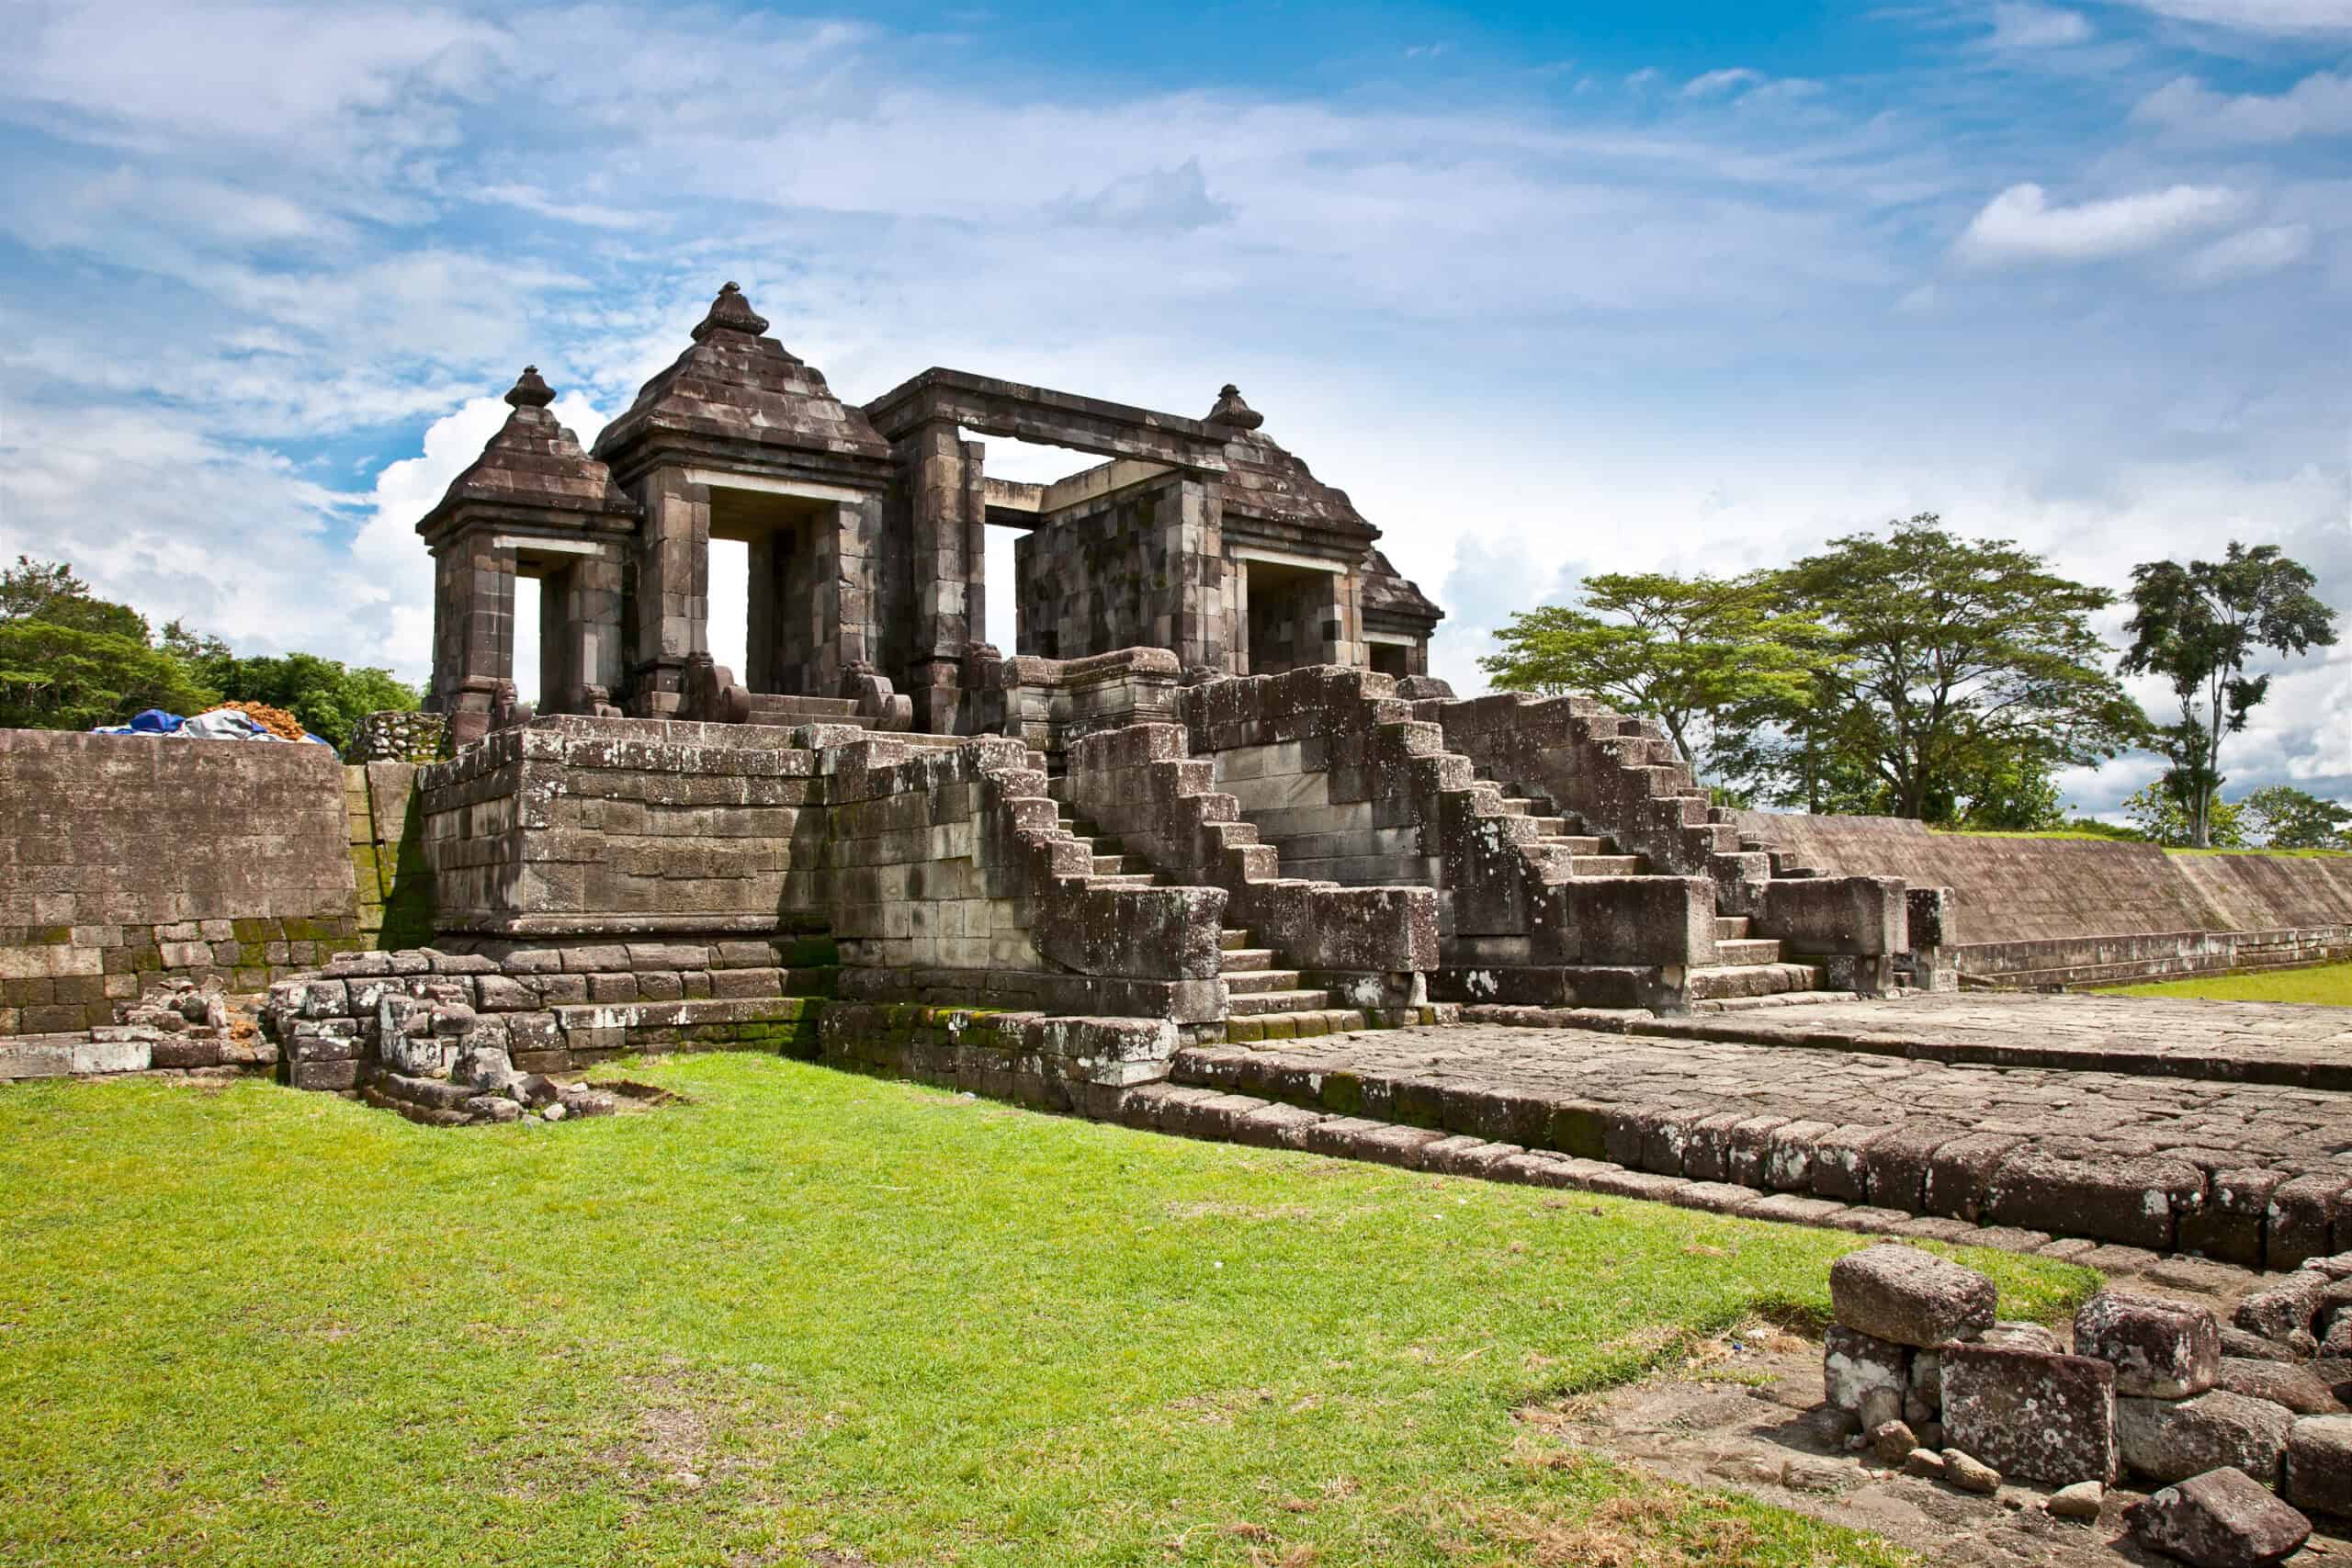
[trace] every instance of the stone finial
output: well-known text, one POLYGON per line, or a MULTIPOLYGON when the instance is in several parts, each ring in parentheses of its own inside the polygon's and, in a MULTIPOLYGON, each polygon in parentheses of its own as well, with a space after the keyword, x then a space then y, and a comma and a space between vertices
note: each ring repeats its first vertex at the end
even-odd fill
POLYGON ((1242 399, 1236 384, 1227 383, 1221 388, 1218 400, 1204 420, 1207 424, 1242 430, 1254 430, 1263 423, 1263 416, 1250 407, 1242 399))
POLYGON ((723 285, 705 318, 692 332, 692 338, 698 343, 715 330, 729 330, 757 336, 766 332, 770 322, 754 310, 735 282, 729 281, 723 285))
POLYGON ((548 406, 554 400, 556 395, 548 385, 540 376, 536 366, 526 366, 514 385, 504 396, 504 400, 517 409, 527 407, 541 408, 548 406))

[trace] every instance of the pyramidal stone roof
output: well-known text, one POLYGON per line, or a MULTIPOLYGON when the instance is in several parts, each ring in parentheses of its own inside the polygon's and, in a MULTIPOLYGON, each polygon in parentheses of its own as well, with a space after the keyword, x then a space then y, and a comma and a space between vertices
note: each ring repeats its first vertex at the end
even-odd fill
POLYGON ((520 508, 623 518, 635 518, 639 508, 614 484, 607 467, 583 451, 572 432, 562 426, 549 408, 556 395, 534 367, 526 367, 504 399, 513 411, 476 460, 452 481, 440 501, 417 525, 418 533, 430 533, 469 505, 510 509, 520 508))
POLYGON ((595 446, 596 455, 626 469, 638 450, 674 447, 740 457, 749 448, 819 458, 888 460, 890 448, 860 410, 841 403, 821 375, 765 333, 768 324, 731 280, 723 286, 678 360, 645 383, 629 409, 605 428, 595 446))
POLYGON ((1316 479, 1306 463, 1262 433, 1263 415, 1248 406, 1235 385, 1227 383, 1203 423, 1225 438, 1228 470, 1224 479, 1224 512, 1277 523, 1296 523, 1360 535, 1367 543, 1380 532, 1359 513, 1344 491, 1316 479))
POLYGON ((1375 548, 1368 551, 1360 569, 1362 608, 1368 613, 1384 613, 1416 620, 1425 619, 1432 624, 1444 617, 1444 612, 1420 591, 1417 584, 1400 576, 1384 553, 1375 548))

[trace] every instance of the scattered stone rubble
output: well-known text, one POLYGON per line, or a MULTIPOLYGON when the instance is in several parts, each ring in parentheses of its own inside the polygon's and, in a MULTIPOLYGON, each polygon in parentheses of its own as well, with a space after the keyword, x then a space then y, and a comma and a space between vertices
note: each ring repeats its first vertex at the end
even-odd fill
POLYGON ((2322 1353, 2352 1309, 2352 1253, 2324 1258, 2241 1302, 2228 1328, 2205 1305, 2108 1290, 2083 1305, 2072 1326, 2072 1351, 2048 1328, 1996 1319, 1996 1286, 1984 1275, 1916 1248, 1893 1244, 1864 1247, 1831 1266, 1834 1318, 1823 1344, 1826 1402, 1865 1461, 1989 1495, 2012 1481, 2054 1487, 2044 1506, 2056 1518, 2097 1519, 2107 1490, 2126 1477, 2162 1488, 2124 1516, 2141 1543, 2205 1568, 2256 1568, 2299 1550, 2311 1529, 2302 1509, 2352 1516, 2352 1360, 2322 1353))

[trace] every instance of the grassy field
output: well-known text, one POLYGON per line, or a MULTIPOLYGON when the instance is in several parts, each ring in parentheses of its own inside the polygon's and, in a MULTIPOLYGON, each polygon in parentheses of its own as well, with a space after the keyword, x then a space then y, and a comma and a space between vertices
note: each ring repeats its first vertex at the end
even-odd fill
POLYGON ((2260 1001, 2352 1006, 2352 963, 2317 967, 2199 977, 2103 988, 2102 994, 2200 999, 2260 1001))
MULTIPOLYGON (((6 1563, 1091 1564, 1886 1563, 1906 1560, 1882 1542, 1740 1500, 1675 1491, 1558 1449, 1512 1415, 1527 1401, 1619 1381, 1745 1317, 1826 1311, 1826 1263, 1856 1238, 1632 1203, 1158 1137, 765 1057, 737 1055, 633 1066, 690 1099, 660 1111, 559 1127, 429 1131, 334 1098, 258 1084, 39 1084, 0 1089, 0 1553, 6 1563)), ((2009 1316, 2070 1311, 2090 1275, 1988 1253, 2009 1316)))

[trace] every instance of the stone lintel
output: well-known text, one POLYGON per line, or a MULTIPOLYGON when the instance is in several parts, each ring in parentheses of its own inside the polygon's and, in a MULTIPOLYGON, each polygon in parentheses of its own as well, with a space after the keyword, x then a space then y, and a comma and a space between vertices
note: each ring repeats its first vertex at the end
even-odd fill
POLYGON ((1222 473, 1227 468, 1224 438, 1197 421, 1182 416, 935 367, 922 372, 865 406, 865 412, 876 430, 896 443, 929 423, 947 423, 985 434, 1064 446, 1112 458, 1135 458, 1199 472, 1222 473))

